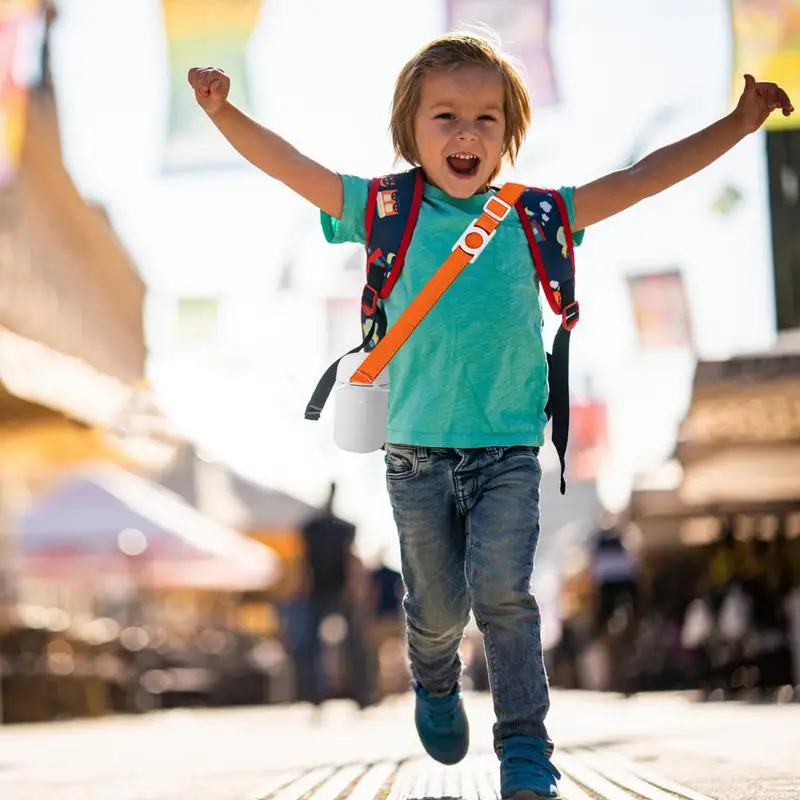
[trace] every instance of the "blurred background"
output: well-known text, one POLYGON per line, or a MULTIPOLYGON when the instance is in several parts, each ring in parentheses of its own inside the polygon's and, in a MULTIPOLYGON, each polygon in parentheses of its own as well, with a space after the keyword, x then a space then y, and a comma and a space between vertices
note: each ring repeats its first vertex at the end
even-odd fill
MULTIPOLYGON (((352 699, 363 707, 407 688, 396 540, 380 453, 360 457, 334 448, 329 413, 318 424, 303 421, 304 405, 323 368, 357 342, 364 254, 357 246, 325 246, 316 210, 239 159, 196 105, 185 76, 191 65, 219 65, 233 76, 233 101, 308 154, 339 172, 371 176, 395 170, 387 128, 394 77, 416 48, 442 32, 465 25, 488 24, 523 65, 535 104, 533 128, 516 169, 501 176, 540 186, 580 185, 708 124, 733 107, 747 70, 800 98, 800 2, 796 0, 597 0, 405 0, 402 14, 365 0, 1 0, 0 25, 0 718, 5 723, 140 712, 158 708, 352 699)), ((691 687, 713 698, 753 694, 791 701, 800 685, 800 116, 777 118, 700 175, 589 231, 576 261, 583 321, 573 337, 570 489, 560 497, 555 453, 543 450, 542 533, 534 581, 542 611, 551 680, 555 685, 623 692, 691 687)), ((487 689, 480 638, 471 627, 464 646, 469 687, 487 689)))

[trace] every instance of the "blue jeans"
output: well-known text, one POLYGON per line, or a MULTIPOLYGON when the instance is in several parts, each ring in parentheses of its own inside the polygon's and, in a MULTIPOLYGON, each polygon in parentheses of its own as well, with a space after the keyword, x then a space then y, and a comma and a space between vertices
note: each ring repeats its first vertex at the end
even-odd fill
POLYGON ((444 449, 386 444, 387 484, 400 539, 409 653, 413 678, 431 693, 450 692, 461 676, 461 663, 458 650, 471 608, 483 637, 495 713, 494 738, 497 749, 508 736, 526 735, 549 741, 544 721, 549 708, 549 693, 542 652, 540 612, 529 587, 539 532, 539 488, 541 473, 537 448, 524 446, 471 449, 444 449))

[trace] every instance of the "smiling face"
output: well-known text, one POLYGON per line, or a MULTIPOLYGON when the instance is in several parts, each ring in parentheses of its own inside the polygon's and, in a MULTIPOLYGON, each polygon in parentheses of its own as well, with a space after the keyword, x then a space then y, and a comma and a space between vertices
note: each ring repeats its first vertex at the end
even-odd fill
POLYGON ((505 91, 503 78, 497 71, 486 67, 469 65, 446 70, 437 70, 426 75, 422 81, 419 102, 414 121, 414 137, 420 163, 430 181, 452 197, 465 198, 483 190, 498 170, 505 150, 505 91))

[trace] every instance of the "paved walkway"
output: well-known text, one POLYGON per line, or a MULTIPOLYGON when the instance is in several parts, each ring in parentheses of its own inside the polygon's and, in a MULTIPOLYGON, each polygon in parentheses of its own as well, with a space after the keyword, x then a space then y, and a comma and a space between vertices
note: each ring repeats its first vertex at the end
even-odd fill
MULTIPOLYGON (((411 698, 407 695, 360 714, 350 703, 330 703, 317 715, 307 706, 292 706, 222 710, 161 712, 143 716, 0 728, 0 799, 5 800, 314 800, 413 800, 435 799, 494 800, 498 795, 498 766, 491 750, 491 703, 487 695, 467 695, 473 738, 469 757, 457 767, 444 768, 424 756, 413 729, 411 698)), ((568 800, 796 800, 800 793, 800 706, 696 704, 679 695, 648 695, 628 700, 600 694, 559 692, 554 695, 550 727, 557 746, 557 762, 564 775, 562 794, 568 800)))

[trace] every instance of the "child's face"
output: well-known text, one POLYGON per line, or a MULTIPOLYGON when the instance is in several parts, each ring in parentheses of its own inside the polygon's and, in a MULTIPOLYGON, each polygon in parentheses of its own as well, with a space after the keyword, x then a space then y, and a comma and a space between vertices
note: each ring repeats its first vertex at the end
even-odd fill
POLYGON ((451 70, 434 72, 424 78, 414 125, 415 140, 421 163, 429 180, 452 197, 465 198, 484 188, 499 165, 503 155, 505 131, 504 102, 504 84, 501 76, 493 70, 478 66, 465 66, 451 70))

